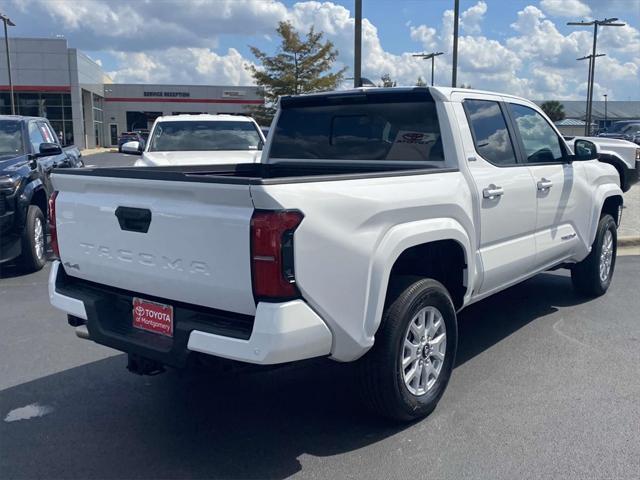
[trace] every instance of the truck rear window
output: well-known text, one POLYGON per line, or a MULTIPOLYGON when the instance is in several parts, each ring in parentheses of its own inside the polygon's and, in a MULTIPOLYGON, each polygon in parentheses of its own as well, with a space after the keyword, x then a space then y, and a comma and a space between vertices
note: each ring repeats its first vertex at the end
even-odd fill
POLYGON ((443 149, 435 103, 423 94, 421 99, 416 99, 417 95, 408 95, 404 99, 397 95, 362 95, 329 96, 319 99, 301 100, 282 105, 270 151, 270 157, 281 159, 361 160, 396 161, 402 162, 429 161, 444 162, 443 149))

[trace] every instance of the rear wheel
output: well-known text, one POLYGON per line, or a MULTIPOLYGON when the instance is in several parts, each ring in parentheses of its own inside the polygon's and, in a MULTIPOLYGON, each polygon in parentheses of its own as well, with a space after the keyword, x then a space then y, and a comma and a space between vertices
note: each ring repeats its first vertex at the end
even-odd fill
POLYGON ((30 205, 27 211, 26 222, 22 237, 22 254, 20 258, 20 264, 26 271, 36 271, 42 269, 46 262, 45 222, 44 215, 38 206, 34 205, 30 205))
POLYGON ((457 324, 455 312, 450 296, 443 285, 433 279, 424 279, 415 282, 406 287, 387 307, 373 347, 360 361, 363 401, 373 412, 396 420, 407 421, 423 417, 433 411, 447 386, 454 364, 457 341, 457 324))
POLYGON ((593 297, 603 295, 609 288, 613 275, 615 266, 617 249, 617 227, 615 222, 611 215, 606 214, 601 217, 590 254, 582 261, 573 266, 571 272, 571 276, 574 287, 580 293, 593 297))

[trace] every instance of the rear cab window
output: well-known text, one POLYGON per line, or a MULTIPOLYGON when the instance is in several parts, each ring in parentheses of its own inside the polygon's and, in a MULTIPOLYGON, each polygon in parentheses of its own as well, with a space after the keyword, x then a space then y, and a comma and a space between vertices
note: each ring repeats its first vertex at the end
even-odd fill
POLYGON ((344 94, 316 95, 283 98, 269 153, 270 160, 312 160, 342 162, 355 161, 376 161, 388 163, 407 163, 428 166, 444 166, 444 152, 436 104, 427 90, 410 90, 403 92, 348 92, 344 94))

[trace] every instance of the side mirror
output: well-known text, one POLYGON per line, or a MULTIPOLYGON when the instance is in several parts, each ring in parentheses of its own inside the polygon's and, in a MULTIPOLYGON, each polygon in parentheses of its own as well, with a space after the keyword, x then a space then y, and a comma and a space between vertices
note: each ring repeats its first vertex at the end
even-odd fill
POLYGON ((39 151, 35 156, 39 157, 53 156, 62 154, 62 148, 58 144, 45 142, 39 145, 39 151))
POLYGON ((583 161, 594 160, 598 159, 599 155, 599 150, 596 144, 590 141, 583 139, 576 139, 574 143, 574 154, 572 160, 579 161, 583 161))
POLYGON ((130 154, 134 154, 138 155, 142 153, 142 149, 141 145, 139 141, 129 141, 131 142, 127 142, 122 145, 122 152, 125 153, 130 154))

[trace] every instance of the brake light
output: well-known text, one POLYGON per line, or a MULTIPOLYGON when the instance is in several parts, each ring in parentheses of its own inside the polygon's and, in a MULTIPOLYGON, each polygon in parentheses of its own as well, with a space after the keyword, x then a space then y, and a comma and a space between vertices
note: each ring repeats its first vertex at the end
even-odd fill
POLYGON ((55 201, 59 191, 54 191, 51 195, 48 202, 48 215, 50 238, 50 244, 53 251, 55 257, 60 258, 60 255, 58 243, 56 221, 56 208, 55 201))
POLYGON ((257 210, 253 214, 251 221, 251 253, 253 285, 254 296, 256 300, 284 300, 298 297, 299 293, 295 283, 293 240, 294 232, 304 218, 300 211, 261 211, 257 210))

